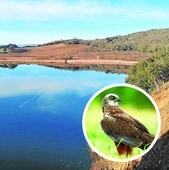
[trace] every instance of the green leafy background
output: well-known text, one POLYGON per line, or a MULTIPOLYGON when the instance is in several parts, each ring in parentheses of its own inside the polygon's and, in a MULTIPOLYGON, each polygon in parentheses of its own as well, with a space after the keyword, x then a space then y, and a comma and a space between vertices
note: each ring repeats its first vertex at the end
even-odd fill
MULTIPOLYGON (((127 113, 137 119, 141 122, 148 128, 149 132, 155 135, 157 133, 158 127, 158 118, 155 107, 154 106, 150 100, 146 95, 134 88, 133 88, 126 86, 118 86, 110 88, 109 88, 99 93, 91 102, 88 106, 88 107, 85 114, 85 128, 86 134, 92 146, 95 148, 104 155, 105 155, 111 158, 120 159, 126 159, 126 157, 122 156, 118 156, 117 151, 115 147, 114 142, 105 134, 101 128, 100 122, 103 116, 102 109, 102 100, 105 95, 110 93, 114 93, 118 95, 121 99, 121 101, 119 104, 122 109, 127 113)), ((142 150, 138 148, 134 148, 133 150, 133 154, 130 158, 138 155, 142 153, 143 152, 142 150)))

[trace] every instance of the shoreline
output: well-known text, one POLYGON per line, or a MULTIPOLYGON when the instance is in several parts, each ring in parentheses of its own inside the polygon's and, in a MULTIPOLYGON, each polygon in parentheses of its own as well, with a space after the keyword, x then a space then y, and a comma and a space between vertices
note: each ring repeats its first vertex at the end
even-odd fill
POLYGON ((118 67, 125 66, 130 67, 130 66, 135 64, 141 60, 149 57, 152 56, 152 53, 146 53, 135 51, 107 51, 107 50, 103 48, 93 47, 86 45, 78 45, 74 44, 70 45, 60 44, 56 44, 52 45, 43 46, 35 47, 27 47, 23 49, 14 48, 13 51, 11 51, 5 54, 0 54, 0 66, 6 65, 5 67, 9 65, 32 64, 34 64, 46 66, 66 69, 69 68, 69 69, 73 68, 83 69, 84 67, 88 67, 92 68, 97 66, 97 70, 101 69, 101 70, 110 71, 114 71, 114 65, 115 67, 120 66, 118 67))
POLYGON ((62 59, 63 60, 45 59, 40 59, 42 60, 34 59, 22 59, 14 57, 11 59, 6 58, 4 59, 0 59, 0 64, 1 66, 4 65, 17 64, 15 65, 26 64, 34 64, 48 66, 66 67, 69 66, 76 67, 76 66, 80 67, 80 66, 95 65, 123 65, 130 66, 135 64, 139 61, 134 61, 116 60, 98 59, 89 59, 83 60, 85 59, 71 60, 66 60, 66 61, 62 59))
POLYGON ((28 59, 17 58, 13 57, 15 58, 5 59, 0 59, 0 67, 13 69, 17 67, 19 65, 25 64, 28 65, 33 64, 43 66, 56 68, 60 69, 73 70, 90 70, 103 71, 107 73, 127 73, 129 67, 137 63, 139 61, 132 61, 116 60, 98 59, 100 60, 94 59, 89 59, 83 60, 85 59, 71 60, 50 60, 42 59, 44 60, 30 59, 32 58, 28 59))

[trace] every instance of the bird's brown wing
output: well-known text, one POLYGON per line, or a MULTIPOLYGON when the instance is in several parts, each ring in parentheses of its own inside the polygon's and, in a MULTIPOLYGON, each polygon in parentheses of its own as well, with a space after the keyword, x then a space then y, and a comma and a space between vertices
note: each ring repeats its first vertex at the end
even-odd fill
POLYGON ((101 123, 103 129, 114 141, 118 142, 120 141, 125 144, 130 146, 137 147, 141 146, 144 143, 152 142, 152 141, 154 138, 154 136, 150 134, 145 126, 140 122, 134 118, 125 113, 118 107, 116 107, 116 111, 114 110, 109 110, 109 114, 106 114, 102 120, 101 123))
MULTIPOLYGON (((150 134, 146 127, 140 122, 136 119, 128 115, 121 115, 117 114, 113 116, 117 119, 122 123, 122 121, 125 125, 126 123, 126 129, 128 129, 128 133, 131 134, 130 132, 132 132, 132 136, 134 137, 141 138, 146 141, 148 142, 152 142, 153 138, 154 140, 154 135, 150 134)), ((125 132, 127 132, 126 130, 125 132)))
MULTIPOLYGON (((117 115, 115 116, 123 120, 126 120, 131 123, 135 125, 134 126, 145 132, 149 133, 147 128, 139 121, 133 117, 124 112, 120 107, 117 107, 115 108, 116 110, 115 114, 113 114, 113 116, 117 115)), ((110 115, 112 113, 112 108, 110 111, 110 115)), ((114 110, 113 112, 114 113, 114 110)))

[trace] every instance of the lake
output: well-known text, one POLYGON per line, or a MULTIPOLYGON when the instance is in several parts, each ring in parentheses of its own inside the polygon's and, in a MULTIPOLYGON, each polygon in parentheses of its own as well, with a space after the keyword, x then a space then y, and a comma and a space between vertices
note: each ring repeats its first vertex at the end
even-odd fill
POLYGON ((32 65, 19 65, 14 69, 0 68, 0 154, 0 170, 37 170, 76 169, 85 170, 90 168, 90 156, 87 145, 82 130, 82 115, 86 104, 90 98, 96 91, 105 86, 116 83, 124 83, 126 76, 125 74, 107 74, 103 72, 84 70, 86 71, 76 71, 56 69, 42 66, 32 65))

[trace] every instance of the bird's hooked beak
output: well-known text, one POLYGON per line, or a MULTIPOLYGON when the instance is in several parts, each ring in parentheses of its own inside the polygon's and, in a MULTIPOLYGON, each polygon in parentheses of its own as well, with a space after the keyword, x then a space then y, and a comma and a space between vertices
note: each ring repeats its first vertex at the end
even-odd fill
POLYGON ((118 102, 122 102, 121 101, 120 97, 119 99, 110 100, 109 103, 109 105, 114 106, 118 106, 118 102))
POLYGON ((120 102, 122 101, 120 100, 122 99, 118 98, 116 99, 115 100, 115 101, 120 102))

